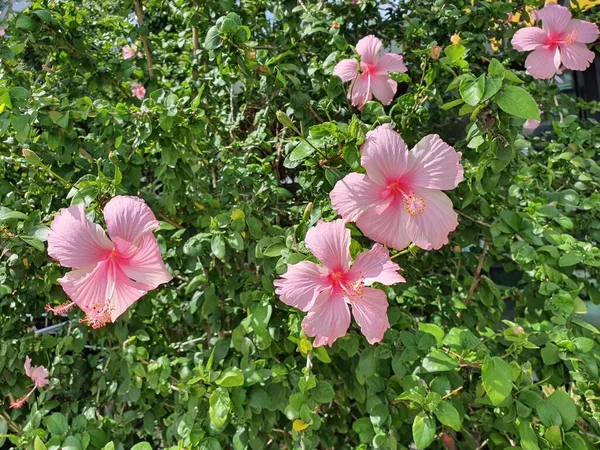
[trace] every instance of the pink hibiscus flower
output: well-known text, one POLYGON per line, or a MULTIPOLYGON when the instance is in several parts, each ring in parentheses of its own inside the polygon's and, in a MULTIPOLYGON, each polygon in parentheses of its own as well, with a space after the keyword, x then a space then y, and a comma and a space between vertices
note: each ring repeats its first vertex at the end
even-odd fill
POLYGON ((351 173, 337 183, 330 194, 333 208, 346 220, 355 221, 359 229, 369 238, 399 250, 408 246, 411 241, 425 250, 436 249, 448 243, 448 234, 458 226, 458 220, 451 201, 441 190, 453 189, 463 180, 463 169, 459 161, 462 155, 435 135, 427 135, 409 152, 403 139, 386 124, 368 133, 361 149, 361 163, 367 174, 351 173))
POLYGON ((132 91, 131 89, 132 95, 133 95, 140 100, 142 100, 145 96, 146 91, 143 85, 135 82, 131 85, 132 91))
POLYGON ((586 44, 592 43, 597 39, 599 31, 597 25, 591 22, 573 19, 568 8, 551 3, 535 13, 535 17, 542 22, 543 28, 533 27, 523 28, 517 31, 512 40, 513 47, 519 51, 527 51, 534 50, 528 56, 525 63, 528 73, 538 79, 551 79, 562 65, 571 70, 586 70, 594 59, 594 53, 588 49, 586 44))
POLYGON ((137 46, 136 44, 132 44, 128 45, 125 45, 122 49, 122 57, 125 59, 129 59, 133 58, 137 55, 139 55, 138 51, 137 46))
POLYGON ((321 221, 307 232, 305 245, 322 264, 305 261, 289 266, 282 278, 275 281, 276 293, 284 303, 308 313, 302 323, 302 328, 308 336, 315 337, 313 346, 332 345, 339 338, 344 336, 349 328, 351 319, 348 305, 351 305, 353 316, 370 344, 382 341, 385 331, 390 327, 387 315, 388 304, 386 295, 383 291, 369 287, 375 282, 390 285, 406 280, 398 274, 399 266, 391 261, 388 251, 378 243, 369 251, 361 253, 352 266, 350 251, 350 230, 345 227, 345 220, 339 219, 328 223, 321 221))
POLYGON ((346 59, 339 62, 335 67, 333 73, 345 82, 351 81, 348 96, 354 106, 363 107, 367 101, 371 100, 373 95, 385 105, 390 104, 397 90, 397 83, 389 77, 389 72, 406 72, 407 70, 401 55, 390 53, 379 55, 382 48, 382 41, 372 34, 361 39, 356 46, 356 50, 360 57, 360 63, 355 59, 346 59))
POLYGON ((4 27, 0 27, 0 36, 4 36, 6 33, 6 28, 7 28, 5 25, 4 27))
POLYGON ((28 399, 38 387, 40 388, 45 386, 49 383, 48 378, 49 372, 45 367, 41 366, 31 366, 31 360, 29 356, 26 356, 24 367, 26 375, 34 382, 33 388, 24 396, 10 403, 10 408, 19 408, 23 406, 28 399))
POLYGON ((108 202, 104 209, 104 215, 110 240, 100 226, 89 221, 82 205, 72 206, 57 213, 52 224, 48 239, 48 254, 62 265, 74 269, 58 280, 65 292, 73 302, 54 308, 46 308, 57 314, 64 312, 75 304, 85 312, 86 318, 81 320, 97 328, 113 322, 135 302, 149 291, 172 279, 163 262, 157 242, 152 232, 159 224, 151 210, 141 198, 128 196, 117 196, 108 202))

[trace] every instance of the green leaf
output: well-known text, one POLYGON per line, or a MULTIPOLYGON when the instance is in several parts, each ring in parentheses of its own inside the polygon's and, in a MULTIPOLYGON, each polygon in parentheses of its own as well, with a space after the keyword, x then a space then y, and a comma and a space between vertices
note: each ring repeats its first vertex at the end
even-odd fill
POLYGON ((476 78, 467 78, 462 80, 460 84, 459 90, 461 97, 467 105, 474 106, 478 104, 482 99, 485 91, 486 85, 486 80, 485 75, 481 75, 480 77, 476 78))
POLYGON ((428 372, 439 372, 455 370, 458 366, 457 361, 452 358, 445 353, 441 351, 436 349, 431 352, 423 359, 422 364, 423 368, 428 372))
POLYGON ((318 403, 330 403, 335 397, 335 393, 330 383, 323 381, 318 381, 315 387, 310 390, 310 396, 318 403))
POLYGON ((211 240, 211 250, 215 257, 222 259, 224 258, 226 250, 225 243, 223 236, 219 234, 220 235, 214 235, 211 240))
POLYGON ((231 367, 226 369, 219 377, 215 382, 217 384, 224 387, 230 387, 243 386, 245 380, 242 372, 239 368, 235 367, 231 367))
POLYGON ((447 103, 443 104, 441 107, 442 110, 448 110, 456 106, 461 105, 465 102, 464 101, 461 97, 460 99, 456 99, 447 103))
POLYGON ((584 440, 577 433, 573 432, 565 433, 564 441, 567 446, 568 450, 589 450, 584 440))
POLYGON ((492 357, 485 362, 482 367, 482 383, 485 390, 493 405, 498 406, 510 395, 513 386, 512 381, 512 370, 509 364, 500 358, 498 357, 492 357))
POLYGON ((575 252, 571 251, 569 251, 561 256, 559 259, 558 263, 560 267, 565 267, 572 266, 577 264, 583 260, 583 257, 579 254, 575 252))
POLYGON ((68 436, 65 440, 62 445, 61 450, 83 450, 82 444, 78 438, 74 436, 68 436))
POLYGON ((412 433, 414 442, 418 450, 427 448, 432 443, 435 438, 436 430, 436 424, 434 419, 423 412, 420 412, 415 418, 412 427, 412 433))
POLYGON ((58 413, 54 413, 47 418, 45 422, 48 430, 52 435, 58 436, 63 435, 67 432, 68 428, 68 422, 66 417, 62 413, 56 412, 58 413))
POLYGON ((207 32, 204 42, 204 47, 208 50, 214 50, 220 46, 222 42, 220 37, 218 28, 216 26, 212 26, 207 32))
POLYGON ((562 425, 563 429, 568 430, 573 427, 577 418, 577 408, 572 398, 564 390, 557 390, 545 401, 557 409, 562 419, 562 425))
POLYGON ((0 207, 0 222, 12 219, 27 219, 27 215, 18 211, 13 211, 9 209, 4 207, 0 207))
POLYGON ((152 450, 152 445, 147 442, 143 441, 138 443, 133 446, 132 446, 130 450, 152 450))
POLYGON ((306 141, 301 141, 290 153, 286 158, 284 165, 289 168, 293 168, 297 166, 297 163, 305 159, 314 153, 315 149, 306 141))
POLYGON ((524 89, 516 86, 506 85, 496 94, 495 99, 500 109, 509 114, 524 119, 530 119, 541 120, 537 104, 534 98, 524 89))
POLYGON ((537 436, 529 422, 520 422, 518 425, 519 436, 520 438, 520 443, 523 450, 539 450, 538 441, 537 436))
POLYGON ((36 436, 34 440, 34 450, 46 450, 47 448, 46 446, 40 438, 39 436, 36 436))
POLYGON ((434 412, 437 418, 441 423, 450 427, 456 431, 460 431, 462 423, 459 413, 453 405, 447 401, 441 401, 437 406, 434 412))
POLYGON ((39 239, 35 237, 23 235, 18 236, 26 243, 30 246, 42 252, 45 251, 45 247, 42 241, 39 239))
POLYGON ((502 81, 505 77, 505 73, 506 71, 503 65, 497 59, 493 58, 490 62, 488 69, 488 76, 497 80, 502 81))
POLYGON ((209 416, 211 421, 215 428, 220 429, 224 427, 227 422, 228 417, 231 406, 231 401, 228 392, 221 388, 217 388, 211 395, 209 402, 209 416))
POLYGON ((420 322, 419 321, 418 326, 419 330, 430 334, 434 336, 437 342, 438 347, 441 347, 443 344, 443 339, 445 334, 443 330, 438 326, 434 324, 431 324, 420 322))
POLYGON ((17 19, 15 25, 17 28, 29 31, 33 31, 37 28, 36 21, 32 18, 26 15, 22 14, 17 19))
POLYGON ((198 445, 198 450, 222 450, 222 447, 218 440, 214 438, 210 437, 209 438, 203 439, 198 445))
POLYGON ((9 91, 4 87, 0 87, 0 108, 7 108, 11 109, 13 108, 11 99, 9 91))
POLYGON ((511 82, 516 83, 523 83, 523 80, 522 80, 511 71, 509 69, 505 69, 505 73, 504 75, 505 79, 511 82))

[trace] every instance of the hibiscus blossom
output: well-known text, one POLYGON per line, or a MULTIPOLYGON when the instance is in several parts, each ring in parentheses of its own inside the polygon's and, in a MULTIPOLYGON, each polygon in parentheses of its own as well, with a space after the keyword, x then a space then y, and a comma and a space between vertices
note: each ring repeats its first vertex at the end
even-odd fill
POLYGON ((135 57, 136 55, 138 56, 141 54, 138 52, 137 45, 135 44, 130 44, 124 46, 121 51, 122 53, 122 57, 125 59, 130 59, 135 57))
POLYGON ((379 55, 382 48, 382 41, 372 34, 361 39, 356 46, 356 50, 360 57, 360 63, 355 59, 346 59, 339 62, 335 67, 333 73, 345 82, 351 81, 348 96, 354 106, 362 108, 367 101, 371 100, 373 95, 385 105, 390 104, 397 90, 397 83, 389 77, 389 72, 406 72, 407 70, 401 55, 390 53, 379 55))
POLYGON ((378 127, 367 134, 365 142, 361 148, 361 163, 367 174, 351 173, 337 183, 330 194, 333 208, 346 220, 355 221, 359 229, 369 238, 399 250, 408 246, 411 241, 425 250, 437 249, 448 243, 448 234, 458 226, 458 220, 451 201, 441 190, 453 189, 463 180, 463 169, 459 161, 462 155, 436 135, 427 135, 409 152, 403 139, 386 124, 378 127))
POLYGON ((594 42, 597 38, 599 32, 596 24, 586 21, 573 19, 568 8, 551 3, 535 13, 535 17, 542 22, 542 28, 534 27, 523 28, 517 31, 512 40, 513 47, 519 51, 527 51, 534 50, 528 56, 525 63, 528 73, 538 79, 551 79, 563 64, 568 69, 581 71, 587 69, 596 55, 587 48, 587 44, 594 42))
MULTIPOLYGON (((103 209, 110 240, 100 226, 89 221, 82 205, 72 206, 57 213, 52 224, 48 239, 48 254, 62 265, 74 269, 58 281, 72 301, 86 313, 84 321, 97 328, 114 321, 136 301, 149 291, 172 279, 163 262, 157 242, 152 232, 159 224, 151 210, 141 198, 126 196, 116 196, 103 209)), ((65 312, 73 303, 47 309, 57 313, 65 312)))
POLYGON ((386 295, 383 291, 369 287, 375 282, 390 285, 406 280, 398 274, 399 266, 391 261, 388 251, 378 243, 369 251, 361 253, 352 266, 350 251, 350 230, 345 227, 345 220, 339 219, 328 223, 321 221, 307 232, 305 245, 322 264, 305 261, 289 266, 282 278, 275 281, 276 293, 284 303, 308 313, 302 323, 302 328, 308 336, 315 337, 313 346, 332 345, 339 338, 344 336, 349 328, 351 319, 348 305, 351 305, 353 316, 370 344, 382 341, 385 331, 390 327, 387 315, 388 304, 386 295))
POLYGON ((146 91, 143 85, 135 82, 131 84, 131 89, 132 95, 133 95, 140 100, 142 100, 145 96, 146 91))
POLYGON ((10 408, 19 408, 23 406, 28 399, 38 387, 40 388, 45 386, 49 383, 48 378, 49 373, 45 367, 41 366, 31 366, 31 360, 29 356, 26 356, 24 367, 26 375, 34 382, 33 388, 24 396, 10 403, 10 408))

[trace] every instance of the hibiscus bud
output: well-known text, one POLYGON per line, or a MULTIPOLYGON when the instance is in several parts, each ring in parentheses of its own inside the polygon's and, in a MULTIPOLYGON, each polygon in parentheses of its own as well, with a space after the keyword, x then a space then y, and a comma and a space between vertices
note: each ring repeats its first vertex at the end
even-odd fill
POLYGON ((307 221, 309 218, 313 208, 313 203, 311 202, 309 202, 306 207, 303 214, 303 221, 307 221))
POLYGON ((450 41, 451 39, 452 44, 459 44, 461 41, 462 40, 459 34, 455 33, 456 34, 452 35, 450 41))
POLYGON ((459 253, 461 253, 461 249, 462 250, 460 246, 457 245, 453 247, 453 251, 458 254, 459 253))
POLYGON ((333 21, 331 25, 332 28, 338 29, 340 28, 340 24, 336 21, 333 21))
POLYGON ((434 60, 438 60, 440 56, 442 49, 440 46, 436 45, 437 46, 432 47, 430 51, 430 57, 434 60))
POLYGON ((28 149, 22 149, 22 154, 26 161, 33 165, 38 167, 42 165, 42 162, 39 156, 34 152, 28 149))
POLYGON ((256 51, 254 50, 249 50, 247 53, 247 57, 250 59, 256 59, 256 51))
POLYGON ((116 154, 112 151, 110 151, 108 157, 109 155, 109 160, 114 164, 112 165, 117 165, 118 161, 118 158, 116 154))
POLYGON ((513 328, 513 332, 515 335, 519 335, 523 333, 524 333, 524 329, 520 326, 516 326, 513 328))

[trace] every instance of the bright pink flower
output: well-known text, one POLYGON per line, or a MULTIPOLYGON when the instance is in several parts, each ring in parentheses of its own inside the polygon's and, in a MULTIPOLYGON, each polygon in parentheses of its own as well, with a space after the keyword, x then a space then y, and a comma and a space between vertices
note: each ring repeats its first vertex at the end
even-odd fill
MULTIPOLYGON (((96 328, 114 321, 136 301, 149 291, 172 279, 163 262, 157 242, 152 232, 159 224, 151 210, 141 198, 127 196, 117 196, 108 202, 104 209, 104 216, 110 237, 109 239, 102 228, 88 220, 83 205, 72 206, 57 213, 52 224, 48 239, 48 254, 62 265, 74 269, 58 280, 66 293, 86 314, 85 322, 96 328)), ((52 310, 60 313, 66 307, 62 306, 52 310)))
POLYGON ((351 81, 348 96, 354 106, 361 108, 371 99, 373 95, 385 105, 390 104, 397 90, 397 83, 389 77, 389 72, 407 72, 402 55, 387 53, 380 56, 382 41, 371 34, 361 39, 356 46, 356 50, 360 57, 360 63, 355 59, 346 59, 339 62, 335 67, 333 73, 345 82, 351 81))
POLYGON ((135 82, 131 84, 132 90, 132 95, 133 95, 140 100, 142 100, 145 96, 146 91, 143 85, 135 82))
POLYGON ((562 63, 567 69, 580 71, 587 69, 594 58, 594 53, 588 49, 586 44, 592 43, 597 39, 599 31, 596 24, 588 21, 573 19, 568 8, 551 3, 535 13, 536 20, 542 20, 542 28, 534 27, 523 28, 517 31, 512 40, 513 47, 519 51, 527 51, 534 50, 528 56, 525 63, 527 70, 535 79, 551 79, 559 69, 562 63))
POLYGON ((31 366, 31 359, 27 355, 24 366, 26 375, 31 378, 34 383, 33 388, 24 396, 10 403, 10 408, 18 408, 22 407, 31 395, 32 395, 36 388, 40 388, 45 386, 49 383, 48 376, 49 375, 48 371, 45 367, 41 366, 31 366))
POLYGON ((369 238, 399 250, 408 246, 411 241, 425 250, 437 249, 448 243, 448 234, 456 228, 458 221, 451 201, 441 190, 453 189, 463 180, 463 168, 459 161, 462 155, 435 135, 427 135, 409 152, 401 136, 385 124, 368 133, 361 150, 361 163, 367 174, 351 173, 337 183, 330 195, 333 208, 346 220, 355 221, 359 229, 369 238))
POLYGON ((139 53, 136 44, 131 44, 129 45, 125 45, 122 49, 122 57, 125 59, 130 59, 135 57, 136 55, 139 56, 139 53))
POLYGON ((377 243, 370 251, 361 253, 352 266, 350 251, 350 230, 345 227, 345 221, 340 219, 328 223, 321 221, 307 232, 305 245, 322 264, 305 261, 288 266, 288 271, 279 279, 274 282, 276 293, 284 303, 308 313, 302 323, 302 328, 308 336, 315 337, 313 346, 332 345, 339 338, 345 335, 350 324, 350 312, 347 304, 352 305, 352 312, 362 332, 371 344, 381 341, 389 325, 387 314, 388 303, 385 292, 370 287, 375 281, 388 286, 406 280, 396 272, 401 268, 391 261, 388 250, 377 243))

